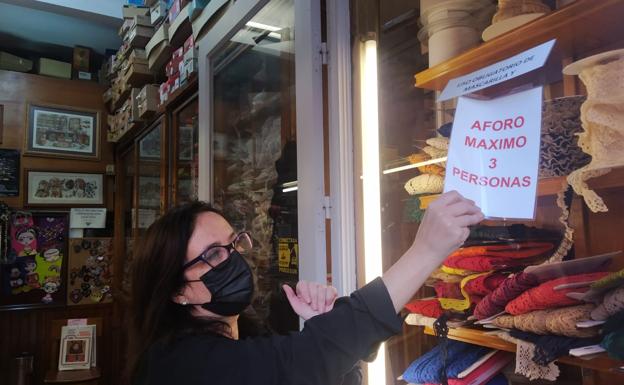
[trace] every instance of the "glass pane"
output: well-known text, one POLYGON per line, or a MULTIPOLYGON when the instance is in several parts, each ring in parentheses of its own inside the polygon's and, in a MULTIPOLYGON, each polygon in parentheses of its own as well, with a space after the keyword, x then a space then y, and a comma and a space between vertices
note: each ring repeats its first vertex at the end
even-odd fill
POLYGON ((214 70, 214 129, 213 160, 214 180, 213 185, 214 203, 222 209, 235 228, 250 230, 255 244, 251 259, 257 278, 258 292, 253 307, 261 323, 280 333, 298 329, 298 319, 291 310, 281 290, 282 282, 296 283, 298 276, 297 214, 297 199, 294 54, 294 0, 276 0, 270 2, 240 30, 236 32, 229 42, 213 56, 214 70))
POLYGON ((148 227, 157 219, 160 214, 161 204, 161 168, 161 150, 162 124, 158 123, 155 127, 148 132, 139 142, 138 192, 138 205, 137 209, 138 215, 138 232, 139 236, 143 234, 148 227))
POLYGON ((196 99, 175 114, 174 123, 177 130, 177 148, 176 153, 177 158, 175 174, 176 180, 175 202, 172 202, 176 205, 197 199, 198 195, 198 167, 199 163, 198 144, 198 101, 196 99))

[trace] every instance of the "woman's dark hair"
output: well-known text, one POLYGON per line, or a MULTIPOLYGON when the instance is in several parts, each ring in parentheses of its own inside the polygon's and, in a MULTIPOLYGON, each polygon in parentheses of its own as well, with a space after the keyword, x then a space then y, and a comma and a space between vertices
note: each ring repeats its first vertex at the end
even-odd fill
POLYGON ((129 372, 131 380, 136 376, 142 354, 158 340, 171 341, 176 335, 211 330, 215 332, 227 332, 227 326, 220 322, 201 320, 191 315, 192 307, 174 303, 172 299, 184 287, 184 271, 183 266, 186 256, 188 243, 194 230, 197 217, 203 212, 212 212, 224 216, 209 204, 201 201, 196 201, 176 207, 170 210, 151 225, 142 239, 135 247, 132 269, 130 320, 129 372))

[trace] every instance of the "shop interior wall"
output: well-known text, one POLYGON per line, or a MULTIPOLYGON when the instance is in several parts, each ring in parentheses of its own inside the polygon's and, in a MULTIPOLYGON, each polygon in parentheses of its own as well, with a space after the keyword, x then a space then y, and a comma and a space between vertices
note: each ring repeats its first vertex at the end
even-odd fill
MULTIPOLYGON (((20 161, 20 196, 13 198, 0 198, 4 202, 14 209, 24 208, 25 194, 24 169, 48 171, 79 172, 106 174, 106 165, 113 164, 113 146, 106 141, 105 131, 106 113, 102 100, 103 87, 96 82, 58 79, 37 75, 6 71, 0 71, 0 104, 4 109, 0 149, 18 149, 22 154, 20 161), (30 103, 61 106, 71 108, 95 110, 100 111, 100 159, 96 161, 32 156, 23 154, 24 149, 28 106, 30 103)), ((54 368, 59 353, 51 351, 53 342, 50 338, 52 320, 58 319, 98 317, 102 318, 103 325, 102 336, 98 340, 98 365, 102 371, 101 383, 111 383, 111 359, 114 347, 117 343, 113 329, 116 323, 113 316, 114 309, 112 304, 94 305, 34 309, 0 309, 0 382, 7 381, 14 365, 14 357, 23 352, 28 352, 34 355, 34 370, 33 383, 42 383, 46 371, 54 368)), ((105 176, 105 205, 107 209, 107 217, 113 214, 113 176, 105 176)), ((68 207, 58 208, 51 206, 36 208, 39 210, 69 211, 68 207)))

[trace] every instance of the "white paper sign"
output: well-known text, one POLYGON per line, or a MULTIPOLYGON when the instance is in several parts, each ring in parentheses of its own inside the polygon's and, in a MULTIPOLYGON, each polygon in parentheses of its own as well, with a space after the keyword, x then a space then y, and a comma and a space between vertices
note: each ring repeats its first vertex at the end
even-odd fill
POLYGON ((437 101, 443 101, 480 90, 524 74, 541 67, 544 65, 554 45, 555 41, 554 39, 504 60, 463 76, 450 80, 440 95, 437 101))
POLYGON ((70 228, 104 228, 106 219, 106 208, 71 208, 70 213, 70 228))
POLYGON ((499 218, 532 219, 534 215, 539 159, 541 123, 542 87, 538 87, 529 90, 491 100, 478 100, 465 97, 459 97, 450 143, 445 180, 445 191, 456 190, 466 197, 475 201, 486 217, 499 218))

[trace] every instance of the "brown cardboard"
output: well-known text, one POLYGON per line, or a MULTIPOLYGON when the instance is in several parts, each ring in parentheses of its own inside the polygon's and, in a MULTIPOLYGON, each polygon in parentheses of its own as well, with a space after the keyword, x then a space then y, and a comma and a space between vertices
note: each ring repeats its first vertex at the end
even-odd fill
POLYGON ((33 62, 29 60, 10 54, 6 52, 0 51, 0 69, 6 70, 23 72, 27 72, 31 71, 33 66, 33 62))
POLYGON ((159 98, 159 86, 150 84, 145 86, 139 93, 137 97, 137 105, 139 117, 142 119, 146 119, 158 110, 159 98))
POLYGON ((46 58, 39 58, 38 73, 44 75, 61 78, 67 79, 71 79, 71 70, 72 68, 71 63, 68 63, 46 58))
POLYGON ((127 35, 127 41, 129 42, 129 46, 133 47, 144 48, 154 34, 155 32, 153 27, 149 27, 137 25, 130 29, 127 35))

